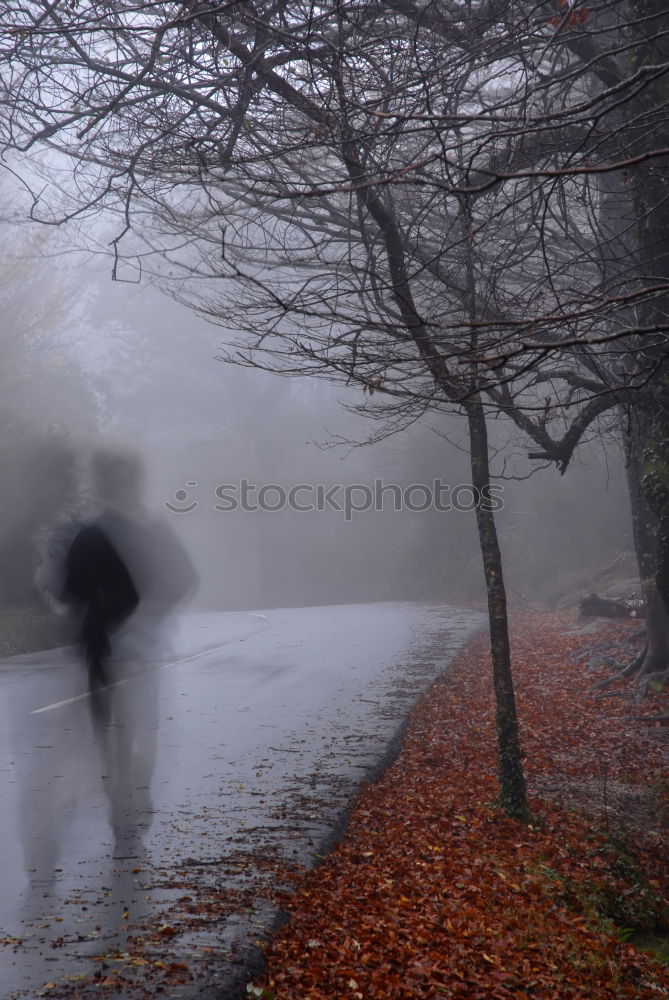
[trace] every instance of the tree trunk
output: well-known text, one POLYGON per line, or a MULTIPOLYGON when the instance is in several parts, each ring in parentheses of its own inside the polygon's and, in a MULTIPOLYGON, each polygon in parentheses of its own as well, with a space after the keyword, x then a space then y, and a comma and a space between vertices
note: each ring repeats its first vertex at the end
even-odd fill
POLYGON ((486 419, 480 396, 472 396, 466 405, 469 428, 472 480, 477 499, 476 515, 487 590, 494 688, 496 699, 496 724, 498 740, 499 805, 511 816, 525 822, 529 819, 510 660, 506 598, 502 569, 502 562, 493 512, 485 503, 490 481, 486 419))
POLYGON ((644 444, 650 429, 650 420, 643 412, 637 411, 628 417, 628 425, 625 429, 626 469, 632 515, 633 537, 646 613, 646 644, 644 650, 629 666, 625 673, 638 676, 664 671, 669 664, 669 614, 657 586, 657 546, 658 520, 642 488, 642 469, 644 462, 644 444))
MULTIPOLYGON (((645 162, 635 173, 632 196, 637 222, 636 229, 638 269, 641 280, 664 290, 648 298, 640 312, 640 322, 663 332, 662 336, 641 336, 637 338, 636 360, 654 373, 650 386, 656 407, 653 421, 647 420, 643 438, 643 458, 640 481, 642 490, 657 519, 655 581, 666 611, 669 612, 669 382, 667 374, 669 355, 666 335, 669 306, 669 207, 667 196, 669 169, 665 158, 651 165, 645 162)), ((632 59, 634 70, 642 71, 669 61, 669 11, 665 0, 635 0, 632 8, 639 17, 633 23, 636 45, 632 59)), ((631 103, 629 111, 645 115, 647 121, 653 121, 653 131, 650 137, 645 129, 639 129, 640 137, 629 151, 648 147, 649 142, 657 148, 665 147, 669 141, 669 124, 665 111, 669 97, 669 84, 666 73, 654 75, 631 103)))
POLYGON ((658 418, 653 424, 647 437, 643 453, 641 484, 644 493, 657 519, 656 546, 656 566, 654 581, 664 607, 665 614, 669 614, 669 439, 663 426, 663 422, 658 418))

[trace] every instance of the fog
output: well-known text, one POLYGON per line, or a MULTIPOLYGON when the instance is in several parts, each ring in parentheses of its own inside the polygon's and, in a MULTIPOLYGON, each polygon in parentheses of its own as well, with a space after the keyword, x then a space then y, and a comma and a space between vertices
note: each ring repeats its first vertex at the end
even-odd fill
MULTIPOLYGON (((108 257, 83 256, 56 231, 7 227, 3 313, 3 394, 0 448, 6 472, 0 503, 0 657, 4 658, 3 815, 0 846, 8 860, 3 920, 9 935, 22 935, 3 985, 34 995, 33 984, 79 979, 84 960, 129 955, 151 920, 165 917, 164 893, 177 886, 167 871, 188 869, 188 890, 200 898, 205 881, 190 867, 196 857, 215 879, 217 900, 235 885, 235 864, 223 872, 218 862, 242 846, 252 856, 315 859, 318 846, 406 714, 408 699, 417 697, 484 621, 485 592, 464 417, 434 413, 393 433, 355 408, 375 409, 369 393, 321 379, 287 378, 219 361, 221 332, 146 282, 111 282, 108 257)), ((511 604, 575 605, 584 592, 599 588, 607 566, 621 588, 634 587, 627 496, 620 454, 612 441, 586 441, 565 475, 534 466, 512 427, 500 418, 489 422, 495 481, 485 501, 496 510, 511 604)), ((229 933, 256 939, 259 913, 245 904, 243 918, 216 917, 216 949, 229 933)), ((193 935, 211 933, 203 923, 188 931, 185 968, 194 968, 193 935)), ((167 945, 173 959, 185 945, 178 937, 167 945)))
MULTIPOLYGON (((228 610, 387 600, 481 600, 484 588, 469 481, 466 429, 462 417, 435 415, 370 446, 363 443, 381 428, 350 409, 366 401, 361 391, 314 379, 288 379, 218 361, 222 333, 145 282, 111 282, 109 261, 74 254, 57 233, 7 227, 14 250, 5 252, 6 272, 12 277, 5 290, 3 427, 0 442, 8 476, 3 490, 1 599, 6 607, 41 601, 35 578, 46 541, 64 518, 87 515, 87 457, 102 443, 132 447, 145 467, 147 509, 163 517, 191 555, 200 582, 194 602, 202 608, 228 610), (428 504, 436 489, 439 484, 441 511, 428 504)), ((499 526, 511 598, 556 604, 595 587, 602 569, 620 556, 629 577, 630 538, 628 501, 621 459, 615 445, 594 440, 581 449, 565 476, 527 461, 522 441, 492 465, 498 488, 499 526)), ((493 445, 514 440, 509 428, 499 419, 490 425, 493 445)))

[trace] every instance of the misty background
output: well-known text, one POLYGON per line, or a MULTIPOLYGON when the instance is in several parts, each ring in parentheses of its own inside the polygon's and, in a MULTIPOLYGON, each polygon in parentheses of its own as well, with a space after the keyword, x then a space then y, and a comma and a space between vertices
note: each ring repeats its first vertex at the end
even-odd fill
MULTIPOLYGON (((148 508, 163 514, 189 549, 201 580, 196 602, 202 608, 223 610, 389 600, 479 601, 485 597, 474 512, 395 511, 390 501, 382 512, 358 512, 349 523, 339 511, 216 511, 216 487, 246 480, 256 485, 335 484, 431 484, 436 477, 453 486, 470 482, 466 427, 459 416, 436 414, 370 446, 362 444, 381 427, 350 409, 365 402, 360 389, 336 387, 323 380, 285 378, 216 361, 223 334, 145 281, 113 281, 107 254, 82 254, 60 229, 10 223, 13 208, 6 195, 2 239, 2 416, 0 446, 5 473, 0 522, 0 598, 5 614, 18 607, 44 607, 34 579, 42 545, 58 519, 87 509, 82 459, 101 442, 126 445, 138 450, 146 466, 148 508), (184 490, 199 505, 189 513, 173 513, 164 506, 184 490)), ((618 578, 633 575, 629 504, 619 447, 596 437, 580 448, 577 460, 562 477, 554 467, 537 470, 520 442, 509 450, 513 430, 500 417, 490 424, 491 443, 505 446, 505 459, 492 463, 505 492, 498 521, 510 598, 556 606, 596 587, 612 563, 618 578)))

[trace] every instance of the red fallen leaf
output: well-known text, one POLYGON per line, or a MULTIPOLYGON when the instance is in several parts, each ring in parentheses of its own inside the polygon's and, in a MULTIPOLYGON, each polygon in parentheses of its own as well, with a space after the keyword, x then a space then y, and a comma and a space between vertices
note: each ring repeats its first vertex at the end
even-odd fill
POLYGON ((189 972, 189 967, 186 963, 179 961, 173 962, 168 965, 167 970, 169 972, 189 972))
MULTIPOLYGON (((550 1000, 650 1000, 669 993, 669 974, 630 946, 619 942, 604 925, 595 928, 591 913, 578 911, 579 897, 609 877, 606 836, 593 828, 598 818, 580 816, 548 800, 531 802, 537 821, 524 829, 489 808, 496 794, 496 752, 493 701, 485 637, 469 646, 414 710, 400 758, 377 785, 365 787, 351 816, 347 837, 313 875, 308 875, 286 902, 293 919, 270 945, 268 986, 279 998, 303 997, 307 1000, 342 1000, 352 996, 349 981, 366 1000, 433 1000, 442 995, 458 1000, 493 1000, 534 995, 550 1000), (308 942, 318 940, 318 962, 308 961, 308 942)), ((537 613, 521 621, 513 636, 514 664, 521 729, 530 790, 541 792, 544 781, 559 781, 560 797, 585 782, 587 805, 606 765, 610 795, 615 781, 647 781, 647 774, 667 774, 661 750, 631 725, 626 705, 598 702, 587 693, 593 676, 579 662, 581 637, 566 638, 566 619, 537 613)), ((660 838, 643 845, 646 829, 634 830, 637 862, 667 892, 667 848, 660 838)), ((613 879, 607 884, 621 897, 633 885, 613 879)), ((616 625, 610 635, 630 634, 616 625)))

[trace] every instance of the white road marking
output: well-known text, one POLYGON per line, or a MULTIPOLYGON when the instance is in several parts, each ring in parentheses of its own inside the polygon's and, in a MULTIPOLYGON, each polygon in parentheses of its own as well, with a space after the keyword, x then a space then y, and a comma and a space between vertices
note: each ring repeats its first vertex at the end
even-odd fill
MULTIPOLYGON (((40 714, 72 704, 90 697, 90 690, 83 693, 31 711, 30 714, 40 714)), ((97 691, 104 691, 126 683, 132 678, 125 678, 108 685, 100 687, 97 691)))
MULTIPOLYGON (((205 650, 158 666, 152 669, 164 669, 195 660, 221 649, 225 646, 229 645, 231 641, 240 641, 238 640, 228 640, 227 642, 208 648, 205 650)), ((54 710, 80 701, 89 698, 91 693, 89 690, 78 695, 63 700, 31 711, 30 714, 39 714, 54 710)), ((143 673, 132 675, 107 685, 98 688, 97 691, 105 691, 127 683, 137 677, 143 675, 146 671, 141 672, 143 673)))
MULTIPOLYGON (((201 658, 226 646, 233 642, 242 641, 238 639, 232 639, 197 653, 160 665, 153 669, 164 669, 201 658)), ((80 694, 31 711, 30 714, 40 714, 72 704, 90 697, 91 692, 87 691, 80 694)), ((129 682, 142 674, 136 674, 104 686, 96 690, 103 691, 108 690, 129 682)), ((247 612, 250 616, 266 619, 268 616, 257 613, 247 612)))

